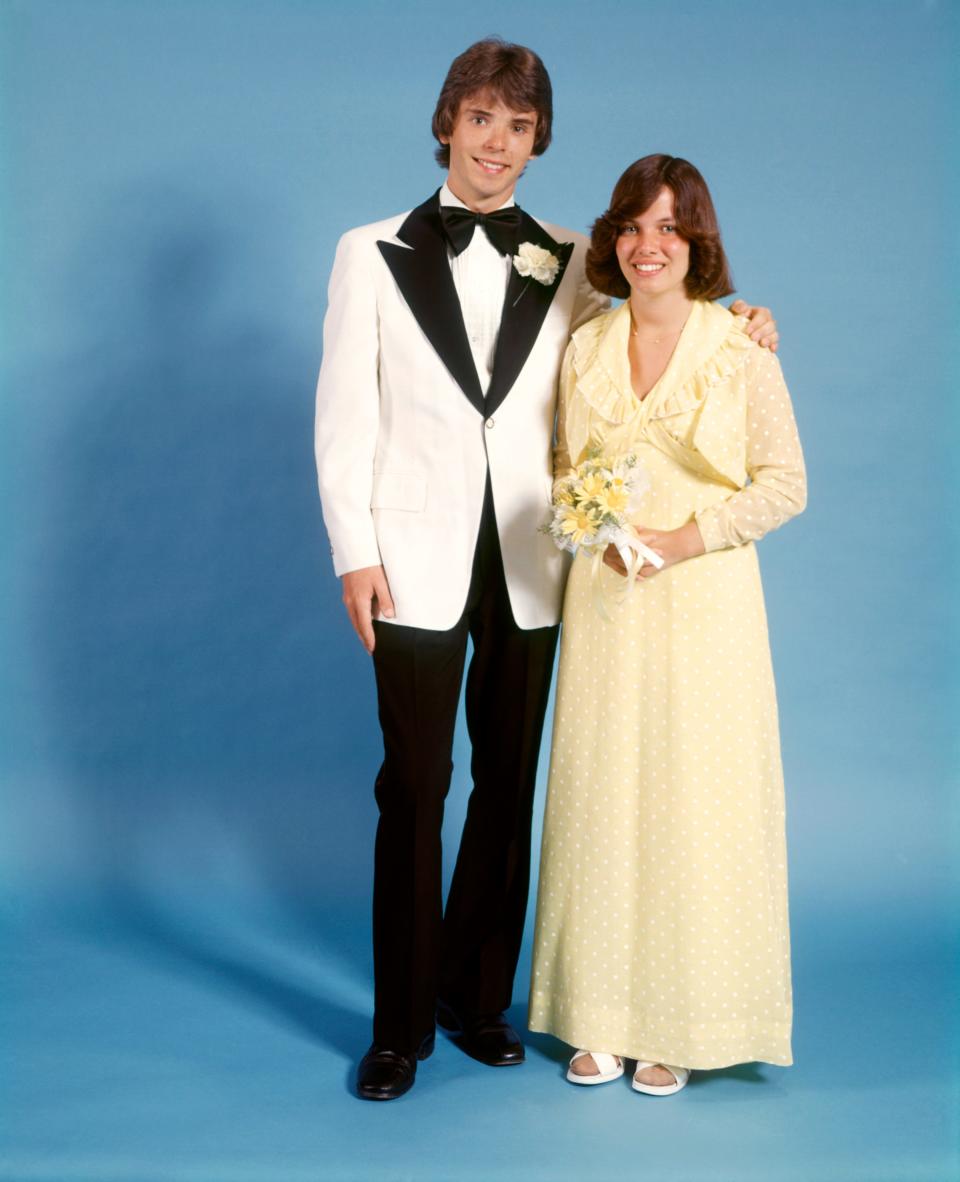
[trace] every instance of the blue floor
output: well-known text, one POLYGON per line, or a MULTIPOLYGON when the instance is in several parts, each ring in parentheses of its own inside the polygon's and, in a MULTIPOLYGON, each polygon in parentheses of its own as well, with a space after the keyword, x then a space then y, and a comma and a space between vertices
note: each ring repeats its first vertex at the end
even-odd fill
MULTIPOLYGON (((438 1180, 653 1178, 669 1181, 946 1182, 958 1179, 956 1042, 951 1038, 951 969, 947 933, 927 916, 921 929, 906 910, 894 915, 794 915, 797 1024, 793 1069, 749 1066, 700 1075, 676 1098, 659 1100, 636 1095, 625 1079, 598 1089, 576 1089, 562 1080, 566 1048, 546 1036, 529 1036, 528 1063, 518 1068, 485 1069, 442 1038, 410 1094, 390 1104, 364 1104, 350 1094, 354 1060, 368 1043, 370 995, 365 915, 336 914, 329 899, 325 919, 305 909, 157 905, 127 898, 122 907, 27 908, 7 917, 3 982, 4 1142, 0 1178, 10 1182, 311 1182, 325 1179, 427 1182, 438 1180)), ((511 1016, 522 1027, 525 1007, 518 1003, 511 1016)))

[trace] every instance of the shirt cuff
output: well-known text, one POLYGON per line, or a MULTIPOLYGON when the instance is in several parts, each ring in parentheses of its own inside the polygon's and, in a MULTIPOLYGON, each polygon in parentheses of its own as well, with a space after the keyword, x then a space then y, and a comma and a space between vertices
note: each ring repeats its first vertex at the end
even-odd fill
POLYGON ((701 535, 706 553, 727 548, 731 545, 726 538, 720 523, 720 515, 714 507, 699 511, 693 516, 701 535))

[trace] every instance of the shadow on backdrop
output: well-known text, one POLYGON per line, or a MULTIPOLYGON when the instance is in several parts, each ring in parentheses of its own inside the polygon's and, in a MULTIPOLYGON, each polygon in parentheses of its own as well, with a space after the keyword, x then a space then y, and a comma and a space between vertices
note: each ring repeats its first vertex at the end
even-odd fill
MULTIPOLYGON (((242 949, 225 935, 212 930, 209 921, 198 926, 159 899, 130 886, 121 896, 115 894, 110 903, 108 922, 94 921, 90 915, 83 917, 77 927, 98 945, 120 951, 179 976, 187 976, 226 1001, 236 1001, 315 1045, 325 1047, 345 1060, 342 1083, 345 1090, 353 1092, 354 1063, 358 1047, 368 1042, 370 1021, 367 1011, 343 1004, 324 987, 324 973, 316 972, 314 987, 295 982, 292 972, 279 966, 270 954, 247 938, 242 949)), ((329 968, 329 960, 324 949, 323 962, 329 968)))
MULTIPOLYGON (((91 228, 65 292, 89 346, 42 380, 70 391, 50 446, 43 561, 36 574, 43 625, 33 640, 46 689, 51 754, 70 793, 80 862, 114 901, 192 894, 201 908, 208 891, 268 892, 290 918, 367 977, 366 932, 340 917, 369 891, 374 806, 370 786, 378 762, 371 681, 364 657, 347 629, 328 627, 338 589, 329 568, 312 464, 312 376, 317 362, 245 313, 236 278, 247 243, 224 229, 217 212, 162 184, 125 192, 91 228)), ((175 949, 176 935, 150 919, 142 932, 175 949)))

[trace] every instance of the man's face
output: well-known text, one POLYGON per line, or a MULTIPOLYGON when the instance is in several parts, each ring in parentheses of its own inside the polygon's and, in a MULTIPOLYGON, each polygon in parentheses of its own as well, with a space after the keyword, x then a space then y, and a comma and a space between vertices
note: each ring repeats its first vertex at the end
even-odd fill
POLYGON ((517 112, 506 107, 500 99, 488 91, 482 91, 463 99, 449 137, 440 137, 442 143, 449 145, 450 157, 448 184, 453 193, 470 208, 478 212, 487 212, 499 207, 512 195, 518 178, 533 154, 537 119, 536 112, 517 112))

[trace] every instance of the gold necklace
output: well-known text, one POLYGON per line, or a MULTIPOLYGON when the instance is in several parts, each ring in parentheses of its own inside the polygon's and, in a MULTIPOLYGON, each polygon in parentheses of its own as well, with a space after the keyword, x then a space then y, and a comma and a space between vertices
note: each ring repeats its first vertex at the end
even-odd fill
POLYGON ((659 337, 641 337, 637 332, 637 327, 634 318, 634 310, 630 308, 630 336, 633 337, 638 345, 658 345, 664 340, 669 340, 675 337, 679 337, 683 329, 683 325, 687 324, 687 316, 683 317, 683 324, 680 325, 679 329, 675 329, 671 332, 662 332, 659 337))
POLYGON ((667 339, 669 339, 680 334, 686 321, 678 327, 668 333, 664 333, 659 336, 647 338, 645 337, 641 338, 635 325, 631 329, 631 336, 637 340, 638 344, 644 344, 651 343, 656 345, 667 339))

